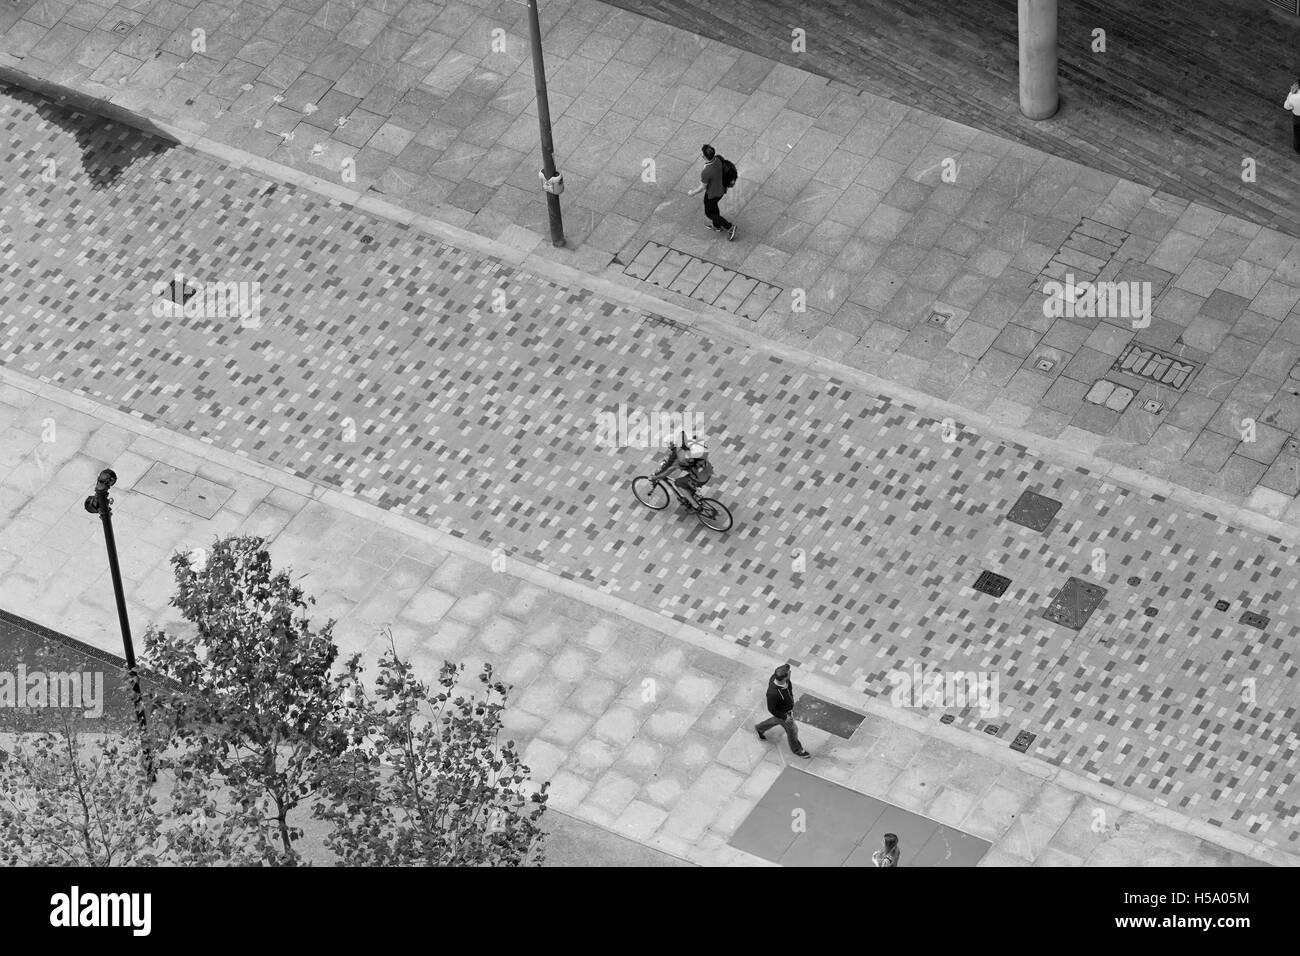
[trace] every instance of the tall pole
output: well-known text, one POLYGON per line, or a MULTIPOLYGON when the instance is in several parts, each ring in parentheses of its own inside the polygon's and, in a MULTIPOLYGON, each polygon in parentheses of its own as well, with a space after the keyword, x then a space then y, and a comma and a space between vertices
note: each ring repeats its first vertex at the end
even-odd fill
POLYGON ((1034 120, 1047 119, 1056 113, 1059 104, 1058 87, 1058 0, 1018 0, 1019 80, 1020 108, 1025 117, 1034 120))
POLYGON ((104 530, 110 571, 124 647, 124 654, 131 680, 137 717, 141 730, 146 772, 153 778, 152 761, 148 746, 143 740, 143 736, 147 730, 147 722, 128 619, 127 610, 111 518, 111 500, 108 495, 109 490, 116 482, 116 474, 110 469, 104 469, 99 474, 94 494, 86 499, 84 505, 87 512, 100 515, 104 530))
POLYGON ((528 0, 530 34, 542 154, 544 185, 546 191, 552 244, 556 247, 565 247, 565 240, 558 191, 563 186, 554 164, 552 134, 541 40, 537 0, 528 0))

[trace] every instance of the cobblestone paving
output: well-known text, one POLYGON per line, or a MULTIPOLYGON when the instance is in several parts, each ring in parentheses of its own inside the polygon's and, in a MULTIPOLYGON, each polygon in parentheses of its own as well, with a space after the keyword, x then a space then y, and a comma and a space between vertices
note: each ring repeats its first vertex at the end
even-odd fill
MULTIPOLYGON (((182 150, 139 158, 109 188, 91 188, 69 136, 12 101, 2 113, 9 143, 0 165, 8 189, 1 200, 0 359, 13 368, 411 515, 743 643, 760 645, 868 694, 887 694, 886 672, 911 663, 1000 674, 1001 734, 1037 733, 1031 753, 1194 816, 1287 848, 1296 843, 1294 664, 1296 555, 1292 547, 1032 457, 1025 449, 920 416, 911 408, 735 346, 713 343, 613 305, 242 174, 226 173, 182 150), (721 476, 714 493, 734 507, 737 527, 718 537, 686 515, 643 511, 631 498, 628 480, 651 467, 652 450, 592 448, 598 417, 624 403, 630 408, 702 412, 721 476), (233 319, 154 317, 155 283, 179 271, 203 281, 263 281, 261 316, 255 328, 233 319), (1071 575, 1091 580, 1109 591, 1092 620, 1078 632, 1047 623, 1040 614, 1071 575), (1005 513, 1028 487, 1063 502, 1046 535, 1006 522, 1005 513), (1009 576, 1013 585, 997 600, 969 588, 983 568, 1009 576), (38 183, 37 156, 56 158, 57 188, 38 183), (1271 618, 1263 632, 1235 622, 1243 608, 1271 618)), ((980 719, 970 708, 955 717, 973 728, 980 719)), ((30 447, 0 449, 10 462, 30 447)))

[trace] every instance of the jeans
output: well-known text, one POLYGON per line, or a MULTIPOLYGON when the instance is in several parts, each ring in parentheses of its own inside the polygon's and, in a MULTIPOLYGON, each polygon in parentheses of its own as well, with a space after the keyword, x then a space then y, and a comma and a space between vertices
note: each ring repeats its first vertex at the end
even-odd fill
POLYGON ((797 754, 804 749, 798 738, 796 723, 791 715, 783 718, 772 716, 756 725, 756 730, 760 733, 764 733, 773 728, 780 726, 785 730, 791 751, 797 754))
POLYGON ((706 216, 714 227, 719 229, 728 230, 731 228, 732 224, 721 215, 719 208, 720 197, 711 199, 706 196, 704 200, 704 208, 706 216))

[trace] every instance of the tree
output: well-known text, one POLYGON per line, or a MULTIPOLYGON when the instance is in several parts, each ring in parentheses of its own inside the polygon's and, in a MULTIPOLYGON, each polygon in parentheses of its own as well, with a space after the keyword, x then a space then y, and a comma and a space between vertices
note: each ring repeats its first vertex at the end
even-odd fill
POLYGON ((173 801, 176 814, 189 822, 178 835, 188 852, 272 865, 296 865, 302 859, 294 846, 302 831, 289 823, 289 814, 317 794, 349 747, 347 699, 361 671, 355 657, 339 676, 332 671, 338 652, 331 635, 333 621, 314 631, 305 613, 313 601, 292 583, 287 571, 273 571, 262 537, 234 536, 216 541, 201 564, 183 552, 172 557, 178 590, 171 602, 194 627, 193 634, 169 635, 151 626, 145 636, 144 665, 171 683, 148 693, 150 720, 171 745, 159 766, 175 774, 173 801))
POLYGON ((0 751, 0 862, 0 866, 154 866, 160 862, 160 830, 165 816, 159 812, 143 762, 139 737, 108 737, 95 741, 84 741, 71 718, 65 720, 61 730, 20 737, 7 757, 0 751))
POLYGON ((529 773, 513 741, 500 742, 501 716, 510 687, 494 679, 490 663, 477 675, 483 698, 457 692, 464 666, 443 662, 436 693, 415 677, 411 664, 399 658, 390 631, 387 648, 379 664, 375 700, 367 696, 358 680, 350 712, 354 724, 349 736, 366 742, 350 752, 330 784, 331 799, 318 804, 312 812, 333 825, 326 845, 347 864, 373 866, 520 865, 542 861, 544 836, 539 823, 546 808, 548 783, 530 794, 529 773))

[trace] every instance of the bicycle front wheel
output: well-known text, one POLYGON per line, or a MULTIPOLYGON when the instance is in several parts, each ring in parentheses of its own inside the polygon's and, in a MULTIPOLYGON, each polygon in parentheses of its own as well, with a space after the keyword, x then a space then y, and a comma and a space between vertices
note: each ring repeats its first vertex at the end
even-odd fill
POLYGON ((713 530, 721 532, 731 528, 733 521, 733 517, 725 505, 715 499, 707 498, 699 498, 700 508, 697 515, 701 523, 713 530))
POLYGON ((664 509, 669 503, 670 499, 669 492, 662 482, 647 476, 637 476, 632 483, 632 491, 639 502, 655 511, 664 509))

